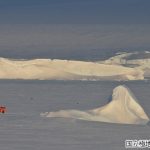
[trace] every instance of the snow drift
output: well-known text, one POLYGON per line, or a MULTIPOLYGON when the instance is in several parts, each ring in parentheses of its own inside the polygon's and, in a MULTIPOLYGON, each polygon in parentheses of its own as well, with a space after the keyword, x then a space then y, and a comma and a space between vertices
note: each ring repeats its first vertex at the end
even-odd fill
POLYGON ((140 80, 144 79, 143 74, 143 72, 139 69, 124 67, 120 65, 103 64, 91 62, 77 61, 60 60, 54 59, 56 60, 46 59, 22 60, 12 60, 4 58, 0 58, 0 79, 32 79, 47 80, 45 79, 52 80, 140 80))
POLYGON ((57 117, 70 118, 86 120, 91 121, 109 122, 112 123, 131 124, 146 124, 149 120, 148 116, 146 114, 143 109, 137 101, 136 99, 128 88, 124 86, 117 86, 113 91, 112 97, 112 101, 104 106, 94 109, 85 111, 73 110, 62 110, 55 112, 49 112, 43 113, 40 115, 47 117, 57 117))

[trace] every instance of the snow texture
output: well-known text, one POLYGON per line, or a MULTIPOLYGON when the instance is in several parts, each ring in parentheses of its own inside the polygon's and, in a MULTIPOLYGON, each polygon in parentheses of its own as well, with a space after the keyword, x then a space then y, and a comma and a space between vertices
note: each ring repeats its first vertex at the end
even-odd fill
POLYGON ((125 150, 125 139, 149 139, 150 132, 150 128, 149 124, 145 125, 116 124, 110 123, 98 122, 74 119, 62 118, 49 118, 40 116, 40 112, 51 111, 56 111, 61 109, 66 110, 67 108, 79 110, 83 111, 90 110, 94 108, 104 106, 113 89, 120 84, 124 84, 131 89, 138 99, 140 104, 149 117, 150 115, 150 105, 149 101, 150 93, 149 91, 150 87, 150 81, 132 81, 128 82, 104 81, 95 81, 97 82, 89 81, 54 81, 20 80, 0 80, 0 104, 6 106, 8 110, 6 114, 0 114, 0 149, 3 150, 92 150, 125 150))

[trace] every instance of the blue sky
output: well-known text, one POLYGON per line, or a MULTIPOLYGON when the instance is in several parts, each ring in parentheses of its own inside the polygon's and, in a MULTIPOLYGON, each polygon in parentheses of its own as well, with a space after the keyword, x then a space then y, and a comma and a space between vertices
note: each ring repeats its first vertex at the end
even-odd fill
POLYGON ((27 23, 25 24, 33 23, 37 24, 38 23, 44 24, 47 23, 51 23, 56 24, 54 23, 75 24, 84 24, 109 23, 109 24, 113 23, 121 23, 125 24, 138 23, 143 23, 145 24, 150 23, 149 15, 150 13, 149 5, 150 7, 150 1, 148 0, 1 0, 0 3, 0 16, 1 18, 0 23, 27 23))
POLYGON ((149 17, 150 15, 150 0, 0 0, 0 56, 3 57, 29 58, 44 57, 48 58, 89 59, 103 57, 103 54, 108 52, 119 51, 146 50, 150 50, 150 31, 149 27, 150 21, 149 17))

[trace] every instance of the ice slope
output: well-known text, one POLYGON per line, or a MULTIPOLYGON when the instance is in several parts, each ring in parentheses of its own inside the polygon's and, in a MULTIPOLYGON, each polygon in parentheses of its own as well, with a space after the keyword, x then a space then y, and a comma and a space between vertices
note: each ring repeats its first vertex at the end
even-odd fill
POLYGON ((70 118, 86 120, 91 121, 109 122, 112 123, 131 124, 146 124, 149 120, 148 116, 147 116, 142 107, 138 103, 136 99, 127 87, 121 85, 121 86, 116 87, 113 91, 112 97, 112 101, 104 106, 94 109, 85 111, 73 110, 62 110, 55 112, 48 112, 40 114, 43 116, 50 117, 57 117, 70 118))
POLYGON ((0 58, 0 79, 35 79, 44 80, 48 79, 53 80, 140 80, 144 79, 143 75, 143 71, 139 69, 132 68, 120 66, 118 65, 103 64, 91 62, 77 61, 60 60, 54 59, 56 60, 46 59, 22 60, 12 60, 4 58, 0 58))

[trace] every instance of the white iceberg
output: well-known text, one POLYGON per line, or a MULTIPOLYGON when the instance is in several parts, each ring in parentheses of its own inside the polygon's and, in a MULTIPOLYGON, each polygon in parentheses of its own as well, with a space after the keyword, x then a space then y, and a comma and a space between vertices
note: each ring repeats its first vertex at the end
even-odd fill
POLYGON ((143 109, 137 101, 136 99, 131 92, 126 86, 121 86, 123 85, 116 87, 113 91, 112 97, 112 101, 105 105, 105 106, 97 108, 90 110, 85 111, 75 110, 62 110, 55 112, 50 112, 42 113, 41 116, 50 117, 57 117, 70 118, 86 120, 91 121, 96 121, 113 123, 128 124, 145 124, 149 121, 149 117, 146 114, 143 109))
POLYGON ((77 61, 59 60, 42 59, 24 60, 12 60, 4 58, 0 58, 0 79, 28 79, 49 80, 143 80, 144 78, 143 73, 144 72, 139 69, 132 68, 120 66, 120 65, 101 64, 94 62, 77 61))
POLYGON ((131 68, 137 69, 143 71, 144 75, 145 78, 150 77, 150 52, 148 51, 143 51, 145 52, 141 52, 125 53, 117 53, 117 55, 110 58, 106 60, 102 61, 98 61, 98 63, 100 63, 112 65, 118 65, 125 66, 131 68))

